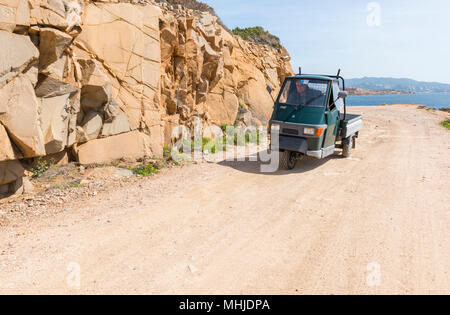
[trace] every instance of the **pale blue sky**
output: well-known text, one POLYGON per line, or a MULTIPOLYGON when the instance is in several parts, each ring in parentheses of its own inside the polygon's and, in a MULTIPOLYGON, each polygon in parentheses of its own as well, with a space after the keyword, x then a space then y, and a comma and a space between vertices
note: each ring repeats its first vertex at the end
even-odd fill
POLYGON ((211 5, 229 28, 255 26, 262 26, 281 38, 283 44, 289 51, 292 57, 292 64, 296 72, 300 64, 306 73, 335 73, 340 66, 346 78, 368 76, 405 77, 423 81, 434 81, 450 83, 450 0, 378 0, 381 10, 380 26, 370 27, 367 23, 367 17, 371 12, 366 9, 370 1, 356 0, 322 0, 318 1, 306 0, 200 0, 211 5))

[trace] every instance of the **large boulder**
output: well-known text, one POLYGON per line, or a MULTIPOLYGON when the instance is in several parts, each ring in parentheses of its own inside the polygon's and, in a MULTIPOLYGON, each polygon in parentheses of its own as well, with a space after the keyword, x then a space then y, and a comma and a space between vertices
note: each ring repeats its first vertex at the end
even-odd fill
POLYGON ((94 111, 90 111, 85 115, 84 120, 82 127, 81 126, 82 130, 81 136, 82 135, 79 140, 80 142, 84 142, 98 138, 99 135, 102 128, 103 120, 100 114, 94 111))
POLYGON ((11 160, 13 161, 6 161, 0 162, 0 185, 4 185, 9 184, 14 182, 18 179, 24 176, 24 172, 25 170, 19 161, 15 160, 11 160))
POLYGON ((45 155, 44 139, 40 125, 39 116, 39 104, 34 92, 34 88, 30 80, 27 76, 21 75, 0 89, 0 121, 8 131, 11 139, 18 147, 24 157, 32 157, 45 155))
POLYGON ((40 99, 41 103, 41 127, 43 132, 45 144, 46 154, 51 154, 60 152, 64 150, 67 144, 68 134, 68 126, 69 120, 68 114, 70 106, 69 102, 70 94, 64 94, 62 95, 40 99))
POLYGON ((119 109, 119 113, 117 113, 115 117, 109 121, 105 122, 103 126, 101 136, 103 137, 107 137, 131 131, 130 125, 127 117, 123 111, 119 109))
POLYGON ((41 105, 41 128, 43 132, 45 140, 47 154, 57 153, 63 150, 68 143, 70 128, 76 129, 73 125, 74 121, 76 122, 76 116, 79 111, 79 95, 77 87, 54 78, 41 75, 35 90, 36 96, 39 97, 41 105), (72 122, 70 126, 68 124, 72 122))
POLYGON ((6 130, 2 124, 0 122, 0 161, 4 161, 13 160, 21 157, 15 151, 12 143, 8 135, 6 130))
MULTIPOLYGON (((71 36, 61 31, 51 28, 40 28, 40 41, 39 48, 40 54, 39 63, 41 70, 48 68, 52 64, 56 62, 64 64, 55 68, 60 68, 64 69, 64 65, 66 61, 66 57, 61 60, 65 51, 70 45, 73 40, 71 36)), ((59 71, 53 71, 56 72, 61 72, 59 71)))
POLYGON ((239 96, 243 103, 248 106, 254 117, 255 117, 262 121, 268 121, 273 110, 273 101, 270 95, 266 89, 266 82, 262 73, 256 73, 255 79, 251 78, 246 81, 239 90, 239 96))
POLYGON ((84 60, 82 59, 78 61, 80 65, 82 78, 81 83, 83 86, 81 90, 81 108, 86 111, 98 111, 111 101, 111 86, 109 78, 105 73, 106 72, 102 65, 97 60, 84 60))
POLYGON ((77 129, 78 117, 81 116, 80 105, 80 96, 81 94, 79 90, 78 92, 73 95, 70 100, 70 105, 69 114, 68 121, 69 119, 68 126, 68 135, 67 146, 70 147, 74 145, 76 141, 77 133, 77 129))
POLYGON ((35 92, 37 97, 43 97, 47 98, 76 93, 79 90, 76 86, 66 83, 52 77, 47 76, 43 75, 39 75, 40 78, 36 87, 35 92))
POLYGON ((141 158, 154 156, 155 154, 151 149, 149 136, 138 131, 133 131, 131 132, 109 137, 93 140, 81 145, 75 149, 75 153, 77 154, 79 163, 84 164, 107 164, 122 159, 129 161, 134 161, 141 158))
POLYGON ((0 31, 0 42, 2 46, 0 50, 0 88, 32 65, 32 64, 37 62, 39 56, 39 52, 33 44, 28 36, 24 36, 5 32, 6 31, 0 31))
POLYGON ((208 116, 211 122, 219 126, 224 124, 229 125, 233 125, 236 119, 238 112, 239 105, 239 101, 234 91, 224 88, 220 94, 210 93, 207 95, 206 102, 208 116))

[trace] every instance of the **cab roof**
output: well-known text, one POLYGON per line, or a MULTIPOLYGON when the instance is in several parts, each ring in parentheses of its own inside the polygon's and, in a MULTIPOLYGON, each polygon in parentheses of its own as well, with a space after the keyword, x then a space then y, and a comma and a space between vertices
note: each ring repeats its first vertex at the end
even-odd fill
POLYGON ((306 75, 296 75, 288 77, 288 79, 305 79, 320 80, 331 81, 335 81, 339 80, 337 78, 321 75, 310 75, 304 74, 306 75))

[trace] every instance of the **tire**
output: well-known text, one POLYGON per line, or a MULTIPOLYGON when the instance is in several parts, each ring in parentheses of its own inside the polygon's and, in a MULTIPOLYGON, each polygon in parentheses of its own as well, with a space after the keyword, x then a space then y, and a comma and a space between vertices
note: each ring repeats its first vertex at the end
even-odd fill
POLYGON ((346 138, 342 141, 343 151, 342 153, 345 158, 350 157, 353 146, 353 137, 349 137, 347 138, 346 138))
POLYGON ((297 158, 295 152, 287 151, 285 151, 281 153, 280 160, 280 165, 282 169, 284 169, 291 170, 295 168, 297 162, 297 158))

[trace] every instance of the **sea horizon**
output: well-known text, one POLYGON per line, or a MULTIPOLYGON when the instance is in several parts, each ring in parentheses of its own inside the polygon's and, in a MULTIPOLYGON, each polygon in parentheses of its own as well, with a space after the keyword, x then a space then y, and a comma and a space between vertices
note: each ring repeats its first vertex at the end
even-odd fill
POLYGON ((438 93, 427 93, 405 94, 396 94, 374 95, 352 95, 348 96, 347 101, 347 106, 375 106, 382 105, 405 104, 410 104, 423 105, 432 108, 440 109, 441 108, 450 108, 450 92, 440 92, 438 93))

